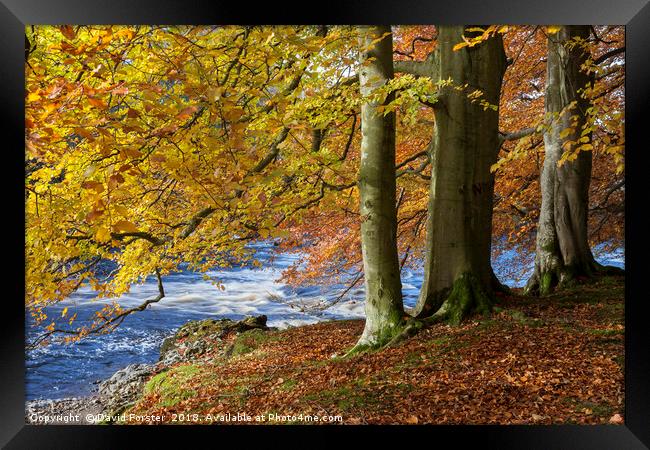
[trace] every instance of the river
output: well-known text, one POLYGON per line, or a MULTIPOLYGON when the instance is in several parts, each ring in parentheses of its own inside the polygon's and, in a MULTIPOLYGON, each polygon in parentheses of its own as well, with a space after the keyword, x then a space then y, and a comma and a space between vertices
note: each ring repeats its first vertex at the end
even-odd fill
MULTIPOLYGON (((313 307, 337 298, 344 286, 305 286, 294 288, 278 281, 283 270, 295 263, 299 255, 273 252, 273 245, 255 244, 256 258, 262 262, 261 269, 252 266, 209 271, 208 275, 216 277, 226 287, 223 291, 204 279, 202 273, 182 272, 164 277, 166 297, 141 312, 130 315, 117 330, 110 334, 92 336, 73 344, 52 344, 26 352, 26 400, 77 397, 91 394, 97 382, 110 376, 116 371, 132 363, 154 363, 157 359, 162 340, 187 321, 210 317, 240 319, 247 315, 265 314, 268 318, 268 325, 281 328, 312 323, 325 320, 363 317, 363 286, 350 290, 342 301, 323 311, 313 307)), ((84 286, 67 300, 47 308, 49 317, 60 317, 63 308, 69 307, 68 315, 76 313, 80 324, 113 299, 92 300, 96 294, 84 286)), ((131 292, 117 299, 123 307, 135 306, 158 294, 155 278, 149 278, 145 283, 132 287, 131 292)), ((402 275, 404 301, 407 306, 414 306, 422 281, 422 272, 405 269, 402 275)), ((600 256, 599 262, 624 267, 624 261, 621 251, 600 256)), ((40 331, 32 326, 30 316, 26 315, 27 341, 33 340, 40 331)), ((493 262, 498 276, 500 267, 506 269, 508 265, 508 254, 493 262)), ((522 285, 518 280, 502 279, 507 285, 522 285)))

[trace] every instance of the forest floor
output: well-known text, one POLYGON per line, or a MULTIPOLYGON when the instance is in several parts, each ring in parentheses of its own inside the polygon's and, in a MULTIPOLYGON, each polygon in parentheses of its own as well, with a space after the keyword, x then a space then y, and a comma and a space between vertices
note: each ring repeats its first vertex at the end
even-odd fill
POLYGON ((624 277, 605 277, 592 284, 585 284, 542 298, 527 298, 515 289, 511 295, 499 296, 495 310, 490 317, 476 316, 455 327, 438 323, 395 347, 347 358, 337 357, 353 346, 363 329, 363 320, 335 321, 266 332, 255 330, 233 337, 232 352, 227 358, 209 353, 191 364, 178 365, 152 378, 145 388, 145 394, 126 414, 164 416, 163 422, 210 423, 285 423, 404 424, 587 424, 623 423, 624 410, 624 277), (341 416, 327 422, 310 420, 308 416, 341 416))

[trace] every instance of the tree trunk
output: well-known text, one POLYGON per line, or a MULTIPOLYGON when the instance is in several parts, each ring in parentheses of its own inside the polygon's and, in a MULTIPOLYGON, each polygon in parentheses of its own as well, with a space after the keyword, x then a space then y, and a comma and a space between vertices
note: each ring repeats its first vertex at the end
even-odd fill
POLYGON ((534 272, 526 287, 526 293, 546 295, 559 284, 565 284, 579 276, 590 276, 601 267, 595 261, 588 243, 588 195, 592 163, 592 151, 579 151, 576 160, 566 162, 558 168, 558 163, 569 141, 577 142, 581 138, 591 141, 591 133, 581 136, 590 102, 580 93, 593 79, 580 68, 590 55, 581 45, 566 45, 575 38, 588 39, 590 31, 590 26, 562 26, 558 32, 549 35, 547 40, 548 52, 545 100, 545 111, 549 122, 544 134, 545 158, 540 179, 542 200, 537 230, 535 266, 534 272))
MULTIPOLYGON (((397 231, 395 162, 395 113, 385 114, 378 110, 379 104, 366 98, 393 77, 392 38, 390 26, 364 26, 360 28, 360 71, 359 76, 361 93, 364 98, 361 108, 361 159, 358 184, 360 193, 361 237, 366 297, 365 307, 366 319, 364 331, 355 349, 382 346, 400 331, 404 316, 396 235, 397 231)), ((394 98, 390 94, 383 103, 389 103, 394 98)))
POLYGON ((438 47, 435 54, 438 80, 452 79, 453 85, 441 88, 435 108, 434 148, 432 154, 432 172, 427 229, 425 268, 423 285, 414 313, 415 317, 442 316, 455 324, 472 311, 488 312, 491 308, 494 284, 491 260, 492 205, 494 186, 494 176, 489 169, 496 161, 499 147, 498 124, 498 109, 485 108, 477 101, 473 102, 467 95, 477 89, 483 92, 482 99, 498 107, 502 81, 506 66, 506 59, 501 36, 497 35, 478 45, 453 51, 454 45, 463 41, 464 26, 440 26, 438 37, 438 47), (462 91, 454 88, 468 84, 462 91))

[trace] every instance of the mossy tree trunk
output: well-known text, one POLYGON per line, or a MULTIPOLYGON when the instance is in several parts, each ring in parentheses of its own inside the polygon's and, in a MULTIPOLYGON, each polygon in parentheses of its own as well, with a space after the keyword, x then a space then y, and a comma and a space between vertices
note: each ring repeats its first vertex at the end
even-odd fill
POLYGON ((589 100, 582 95, 582 90, 594 80, 581 67, 590 56, 584 46, 571 44, 586 40, 590 33, 590 26, 562 26, 558 32, 549 35, 547 41, 548 51, 545 102, 545 109, 548 122, 544 134, 545 157, 540 180, 542 200, 536 238, 536 252, 534 272, 526 286, 526 293, 546 295, 557 286, 567 284, 579 276, 589 277, 602 268, 595 260, 588 244, 588 196, 592 164, 592 151, 579 151, 575 160, 558 165, 566 146, 571 141, 576 142, 582 138, 591 141, 591 132, 581 136, 586 120, 586 111, 589 107, 589 100))
POLYGON ((467 95, 475 90, 483 91, 482 99, 498 107, 502 82, 506 66, 506 59, 501 36, 497 35, 473 47, 467 47, 454 51, 454 45, 463 41, 463 34, 469 35, 464 26, 439 26, 438 45, 435 56, 436 80, 452 79, 453 85, 442 88, 435 106, 435 125, 432 158, 432 173, 428 211, 425 270, 422 289, 414 313, 418 317, 437 316, 457 322, 472 311, 490 311, 496 281, 491 266, 491 241, 494 176, 489 169, 496 162, 499 146, 498 122, 499 116, 498 109, 486 108, 478 101, 472 101, 467 95), (466 85, 461 91, 454 88, 466 85))
MULTIPOLYGON (((395 176, 395 113, 385 114, 377 108, 381 105, 367 97, 393 77, 392 42, 390 26, 363 26, 359 29, 360 67, 359 77, 361 93, 364 98, 361 108, 361 158, 358 183, 360 193, 361 237, 366 297, 365 306, 366 319, 364 331, 355 349, 381 346, 390 340, 402 327, 404 313, 403 309, 397 241, 396 185, 395 176)), ((387 104, 394 98, 390 94, 382 104, 387 104)))

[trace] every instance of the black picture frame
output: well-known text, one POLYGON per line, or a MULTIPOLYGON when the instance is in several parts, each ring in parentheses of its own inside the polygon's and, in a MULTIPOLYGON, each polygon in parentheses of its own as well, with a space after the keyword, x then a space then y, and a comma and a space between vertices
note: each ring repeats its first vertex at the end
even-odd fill
POLYGON ((132 446, 134 434, 146 434, 149 448, 156 439, 167 440, 170 433, 191 431, 193 441, 201 435, 217 432, 216 445, 227 445, 222 439, 244 432, 250 439, 251 427, 177 427, 35 426, 25 424, 24 371, 24 265, 24 223, 20 218, 24 211, 24 156, 20 149, 24 147, 24 26, 30 24, 296 24, 300 23, 353 24, 389 23, 396 24, 481 23, 524 24, 626 24, 626 139, 633 152, 626 155, 626 188, 625 425, 580 426, 576 425, 549 426, 313 427, 260 427, 255 429, 267 443, 304 445, 305 440, 275 436, 286 431, 317 433, 319 441, 344 442, 353 433, 396 439, 404 445, 416 445, 422 438, 425 445, 479 445, 483 448, 568 449, 637 449, 650 447, 650 361, 647 342, 650 331, 645 313, 647 266, 643 244, 649 226, 642 209, 645 186, 643 182, 645 131, 643 113, 650 97, 650 0, 591 0, 456 0, 452 2, 363 0, 345 2, 329 0, 320 4, 270 2, 264 5, 247 2, 187 0, 0 0, 0 108, 6 131, 2 137, 2 157, 3 203, 13 202, 11 212, 3 212, 4 233, 1 242, 5 279, 1 324, 0 443, 7 448, 116 448, 132 446))

